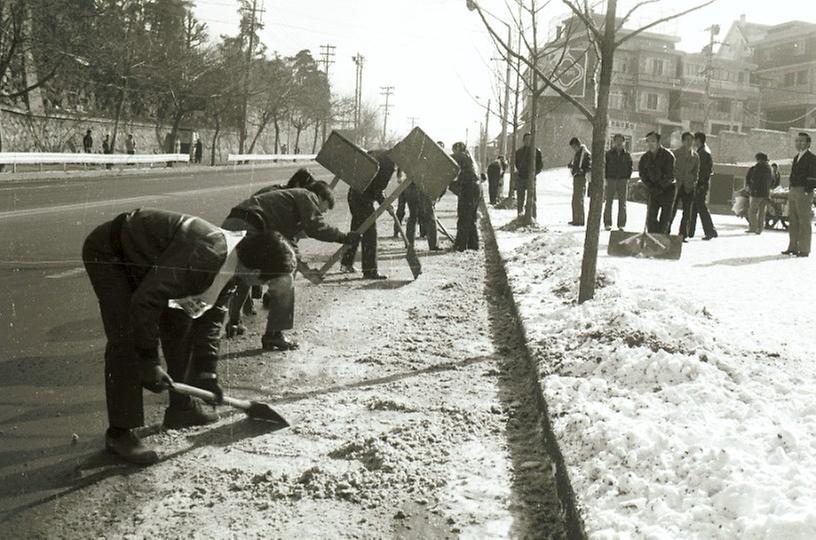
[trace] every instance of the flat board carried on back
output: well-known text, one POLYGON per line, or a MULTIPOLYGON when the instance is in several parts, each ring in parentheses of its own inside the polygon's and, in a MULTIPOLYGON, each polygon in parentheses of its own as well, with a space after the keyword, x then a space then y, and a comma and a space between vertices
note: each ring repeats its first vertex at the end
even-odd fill
POLYGON ((455 161, 438 145, 417 126, 401 141, 387 153, 406 175, 433 199, 440 197, 451 182, 456 179, 459 172, 459 168, 455 161))
POLYGON ((365 190, 376 175, 379 169, 379 163, 363 149, 346 138, 336 131, 332 131, 315 158, 317 162, 332 173, 357 190, 361 192, 365 190))

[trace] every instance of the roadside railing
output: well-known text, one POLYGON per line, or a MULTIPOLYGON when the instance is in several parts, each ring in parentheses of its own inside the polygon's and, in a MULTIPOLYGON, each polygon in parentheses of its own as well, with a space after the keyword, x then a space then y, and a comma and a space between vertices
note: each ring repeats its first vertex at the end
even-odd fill
POLYGON ((10 165, 15 173, 18 165, 39 165, 41 171, 43 165, 63 164, 63 170, 67 170, 67 166, 80 164, 89 165, 115 165, 150 164, 180 162, 189 162, 191 157, 187 154, 106 154, 84 153, 48 153, 26 152, 0 152, 0 165, 10 165))
POLYGON ((284 163, 289 162, 308 161, 312 161, 316 158, 316 154, 228 154, 227 163, 231 163, 235 166, 241 163, 247 163, 252 164, 262 162, 284 163))

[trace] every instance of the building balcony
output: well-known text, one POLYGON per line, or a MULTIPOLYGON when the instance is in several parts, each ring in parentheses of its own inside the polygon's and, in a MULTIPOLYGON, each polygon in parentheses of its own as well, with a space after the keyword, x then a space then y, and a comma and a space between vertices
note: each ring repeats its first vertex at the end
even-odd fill
MULTIPOLYGON (((716 80, 712 80, 710 84, 710 93, 712 97, 721 97, 739 99, 757 99, 760 93, 760 89, 758 85, 752 85, 748 83, 739 83, 728 81, 716 80)), ((684 91, 705 93, 706 85, 705 78, 697 77, 682 78, 681 84, 684 91)))
POLYGON ((761 92, 762 107, 766 109, 769 108, 807 106, 816 106, 816 93, 811 93, 805 90, 800 91, 795 88, 763 88, 761 92))
POLYGON ((664 75, 655 75, 647 73, 640 73, 637 78, 637 85, 652 86, 665 89, 680 89, 682 86, 680 79, 664 75))

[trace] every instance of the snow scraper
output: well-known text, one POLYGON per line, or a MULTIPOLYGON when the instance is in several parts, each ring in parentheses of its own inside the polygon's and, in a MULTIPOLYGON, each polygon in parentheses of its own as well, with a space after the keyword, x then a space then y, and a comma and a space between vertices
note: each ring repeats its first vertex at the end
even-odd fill
POLYGON ((674 235, 650 233, 645 230, 640 233, 621 231, 611 231, 607 254, 616 257, 633 257, 677 260, 681 259, 682 245, 682 236, 674 235))

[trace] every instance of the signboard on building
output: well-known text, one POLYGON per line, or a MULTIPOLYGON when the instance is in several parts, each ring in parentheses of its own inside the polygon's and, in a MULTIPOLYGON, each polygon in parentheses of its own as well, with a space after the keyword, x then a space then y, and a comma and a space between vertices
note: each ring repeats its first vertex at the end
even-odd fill
MULTIPOLYGON (((542 62, 542 70, 545 75, 550 76, 558 87, 570 96, 580 98, 585 97, 585 93, 587 78, 588 54, 585 50, 575 49, 564 51, 559 50, 545 57, 542 62)), ((553 88, 547 87, 542 95, 550 97, 559 95, 553 88)))

